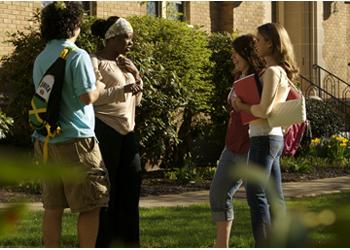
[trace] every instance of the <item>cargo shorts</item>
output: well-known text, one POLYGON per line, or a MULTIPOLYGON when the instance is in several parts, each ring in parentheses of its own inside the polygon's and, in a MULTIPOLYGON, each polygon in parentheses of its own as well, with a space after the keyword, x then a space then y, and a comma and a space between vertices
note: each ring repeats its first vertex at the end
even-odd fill
MULTIPOLYGON (((48 164, 45 164, 44 167, 50 168, 50 163, 54 163, 55 166, 65 166, 73 168, 79 168, 83 175, 83 178, 76 180, 66 179, 67 177, 62 176, 56 181, 42 181, 42 188, 43 190, 42 195, 43 205, 45 209, 70 208, 72 212, 83 212, 91 210, 95 208, 104 207, 108 207, 109 197, 109 183, 108 172, 104 165, 98 144, 95 138, 80 138, 61 143, 53 144, 49 144, 48 149, 48 164)), ((35 159, 39 161, 43 159, 43 143, 36 139, 34 146, 35 159)))

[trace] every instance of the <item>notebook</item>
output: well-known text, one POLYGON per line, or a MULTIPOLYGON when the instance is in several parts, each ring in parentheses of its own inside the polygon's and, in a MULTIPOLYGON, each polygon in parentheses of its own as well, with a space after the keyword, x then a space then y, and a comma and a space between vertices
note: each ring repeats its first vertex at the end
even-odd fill
MULTIPOLYGON (((257 82, 255 74, 252 74, 241 78, 234 82, 234 86, 236 95, 242 100, 242 102, 250 105, 259 104, 260 102, 261 88, 260 83, 257 82)), ((252 121, 257 119, 261 119, 256 117, 251 114, 241 110, 240 114, 242 123, 247 124, 252 121)))

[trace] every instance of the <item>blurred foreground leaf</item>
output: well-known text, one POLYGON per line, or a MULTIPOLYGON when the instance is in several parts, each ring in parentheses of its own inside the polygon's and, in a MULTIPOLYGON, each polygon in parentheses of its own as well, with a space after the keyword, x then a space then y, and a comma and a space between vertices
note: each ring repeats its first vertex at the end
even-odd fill
POLYGON ((23 204, 14 204, 0 209, 0 237, 4 236, 14 230, 15 227, 20 220, 25 211, 26 206, 23 204))
POLYGON ((67 180, 75 181, 79 180, 83 177, 82 172, 79 168, 71 166, 67 164, 41 164, 35 163, 32 159, 25 157, 17 158, 0 155, 1 162, 0 163, 0 184, 11 184, 20 182, 25 181, 41 180, 56 181, 63 177, 67 180))
MULTIPOLYGON (((84 176, 78 167, 65 164, 39 164, 38 162, 34 162, 31 157, 12 154, 8 154, 4 155, 3 152, 0 156, 0 185, 16 184, 16 183, 42 180, 54 182, 63 178, 67 181, 80 181, 84 176)), ((10 232, 16 225, 25 211, 25 204, 11 204, 0 209, 0 237, 10 232)))

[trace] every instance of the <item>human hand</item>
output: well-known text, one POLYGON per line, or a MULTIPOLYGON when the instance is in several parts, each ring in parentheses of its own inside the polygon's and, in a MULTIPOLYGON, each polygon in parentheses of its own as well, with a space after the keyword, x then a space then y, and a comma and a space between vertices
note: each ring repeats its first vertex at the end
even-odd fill
POLYGON ((119 57, 118 55, 117 62, 118 66, 123 70, 121 71, 130 72, 136 78, 134 79, 138 79, 140 78, 138 69, 136 67, 132 61, 126 57, 122 55, 120 55, 119 57))
POLYGON ((106 85, 102 82, 97 80, 96 83, 96 87, 99 91, 103 91, 101 90, 105 89, 106 85))
POLYGON ((242 109, 242 102, 240 98, 238 97, 234 97, 233 99, 232 97, 231 104, 232 106, 235 111, 241 111, 242 109))
POLYGON ((136 95, 137 94, 143 90, 142 88, 143 87, 138 84, 134 83, 130 84, 128 84, 124 86, 124 93, 132 93, 132 95, 136 95))

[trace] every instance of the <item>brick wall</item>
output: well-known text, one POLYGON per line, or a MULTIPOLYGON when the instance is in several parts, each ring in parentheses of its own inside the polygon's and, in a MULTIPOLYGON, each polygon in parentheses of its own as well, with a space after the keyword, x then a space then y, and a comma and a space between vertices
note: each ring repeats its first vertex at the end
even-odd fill
POLYGON ((96 16, 100 18, 107 18, 110 16, 114 16, 114 15, 122 17, 126 17, 132 15, 145 15, 147 10, 145 1, 97 1, 95 5, 96 5, 96 16))
POLYGON ((0 57, 11 53, 13 49, 11 45, 7 43, 3 43, 8 39, 6 32, 13 33, 19 30, 24 31, 26 26, 33 25, 33 22, 28 20, 33 18, 33 14, 36 9, 41 7, 41 1, 32 2, 26 1, 27 2, 21 1, 12 2, 8 1, 0 1, 0 57))
POLYGON ((187 16, 187 22, 192 25, 197 25, 201 26, 203 30, 210 32, 225 31, 232 32, 233 16, 233 2, 217 1, 202 1, 200 2, 196 1, 188 2, 186 6, 187 8, 186 14, 187 16))
POLYGON ((350 39, 349 30, 350 32, 349 25, 350 23, 349 18, 350 14, 349 5, 342 2, 337 2, 337 12, 333 12, 333 8, 331 8, 331 12, 330 16, 323 21, 324 34, 324 38, 323 55, 325 63, 324 67, 329 71, 333 73, 342 79, 350 82, 349 73, 350 69, 347 65, 350 60, 350 50, 349 43, 350 39))
POLYGON ((263 1, 259 2, 249 1, 243 1, 240 5, 234 8, 233 13, 233 22, 234 30, 239 32, 240 34, 251 33, 255 34, 257 26, 267 22, 271 22, 271 2, 263 1))
POLYGON ((187 18, 187 22, 192 25, 199 25, 203 27, 202 29, 209 32, 211 31, 212 22, 210 16, 210 2, 206 1, 192 1, 194 2, 189 2, 187 5, 187 11, 188 15, 187 18))

